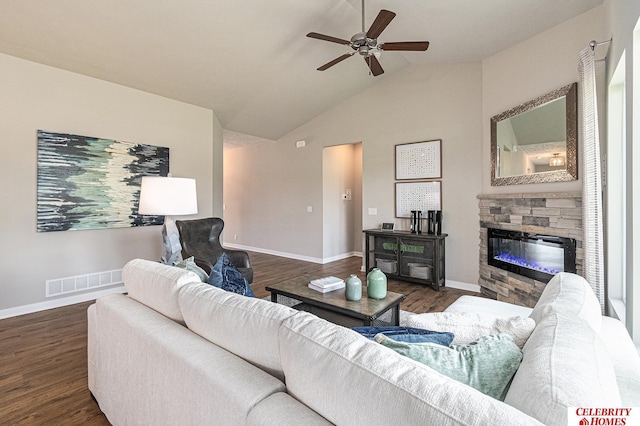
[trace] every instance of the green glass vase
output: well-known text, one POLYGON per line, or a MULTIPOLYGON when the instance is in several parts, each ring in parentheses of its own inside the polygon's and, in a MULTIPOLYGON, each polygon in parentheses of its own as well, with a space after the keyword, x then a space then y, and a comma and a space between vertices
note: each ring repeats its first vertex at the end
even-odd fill
POLYGON ((362 283, 360 279, 355 274, 351 274, 345 281, 345 295, 347 300, 352 301, 357 301, 361 299, 362 295, 362 283))
POLYGON ((382 299, 386 297, 387 289, 387 278, 385 274, 378 268, 374 268, 367 274, 367 294, 369 298, 376 299, 382 299))

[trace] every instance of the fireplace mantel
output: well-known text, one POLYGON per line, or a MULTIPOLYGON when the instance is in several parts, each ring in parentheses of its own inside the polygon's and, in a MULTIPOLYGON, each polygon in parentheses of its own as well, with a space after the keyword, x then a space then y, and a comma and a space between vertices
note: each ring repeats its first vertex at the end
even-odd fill
POLYGON ((525 306, 533 307, 544 289, 545 283, 488 265, 487 238, 487 229, 492 228, 513 231, 549 235, 576 239, 576 273, 583 276, 583 246, 584 234, 582 224, 582 192, 557 192, 555 193, 531 193, 485 194, 479 195, 480 244, 480 274, 479 283, 482 293, 494 299, 525 306))

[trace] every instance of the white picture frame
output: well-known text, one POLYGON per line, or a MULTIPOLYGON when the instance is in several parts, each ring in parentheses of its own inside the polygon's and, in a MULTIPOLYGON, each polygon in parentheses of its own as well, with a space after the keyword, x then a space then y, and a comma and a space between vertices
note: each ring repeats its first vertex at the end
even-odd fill
POLYGON ((395 195, 396 201, 395 216, 398 218, 410 218, 412 210, 418 210, 423 212, 423 216, 426 216, 426 212, 430 210, 442 210, 441 185, 441 181, 426 181, 422 182, 395 182, 395 195))
POLYGON ((442 141, 440 139, 428 141, 417 142, 395 145, 395 180, 401 180, 436 179, 442 179, 442 170, 441 147, 442 141))

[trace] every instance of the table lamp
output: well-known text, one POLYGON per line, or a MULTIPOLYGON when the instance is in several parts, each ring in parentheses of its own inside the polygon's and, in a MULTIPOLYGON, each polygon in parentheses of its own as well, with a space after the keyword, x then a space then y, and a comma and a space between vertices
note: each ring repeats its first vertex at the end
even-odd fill
POLYGON ((171 177, 142 176, 138 213, 142 215, 164 215, 165 217, 162 231, 164 251, 161 261, 169 266, 181 259, 181 248, 178 231, 174 221, 171 216, 197 214, 197 206, 196 183, 195 179, 171 177))

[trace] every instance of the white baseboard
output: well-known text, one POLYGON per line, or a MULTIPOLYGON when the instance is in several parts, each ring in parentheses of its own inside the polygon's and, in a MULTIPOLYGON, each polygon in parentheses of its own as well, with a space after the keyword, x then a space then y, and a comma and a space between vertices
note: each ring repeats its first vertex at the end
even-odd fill
POLYGON ((347 253, 323 259, 323 264, 332 262, 352 257, 362 257, 362 253, 360 252, 349 252, 351 253, 347 253))
POLYGON ((251 251, 266 254, 298 260, 321 264, 324 264, 339 260, 345 259, 350 257, 357 256, 362 257, 362 252, 352 252, 330 257, 331 258, 321 258, 298 255, 293 253, 283 252, 267 249, 224 242, 223 246, 228 248, 251 251))
POLYGON ((3 319, 42 311, 89 301, 105 295, 116 293, 125 293, 126 291, 124 285, 119 285, 121 286, 96 291, 80 294, 76 294, 72 296, 59 298, 47 301, 0 310, 0 319, 3 319))
POLYGON ((461 282, 450 280, 445 280, 445 286, 447 287, 474 292, 480 293, 481 292, 481 288, 480 286, 476 284, 472 284, 461 282))

